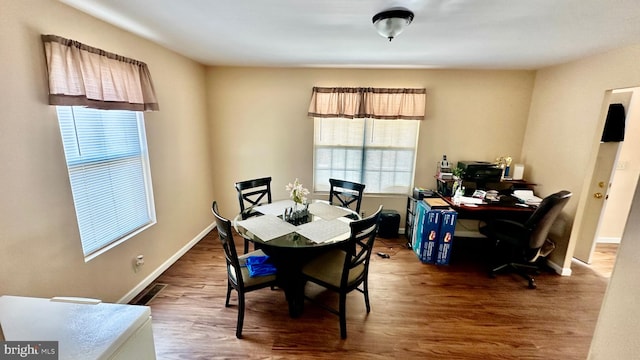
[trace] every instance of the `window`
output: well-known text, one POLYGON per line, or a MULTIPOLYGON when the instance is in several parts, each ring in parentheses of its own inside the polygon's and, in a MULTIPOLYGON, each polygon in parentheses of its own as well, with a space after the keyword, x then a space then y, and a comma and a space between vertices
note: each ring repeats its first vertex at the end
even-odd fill
POLYGON ((378 194, 408 194, 411 188, 414 171, 415 156, 419 124, 418 120, 390 120, 372 119, 316 118, 314 120, 314 191, 329 191, 329 177, 367 184, 364 192, 378 194))
POLYGON ((141 112, 121 110, 100 110, 73 106, 57 106, 57 111, 82 244, 86 261, 128 239, 156 222, 143 117, 141 112))

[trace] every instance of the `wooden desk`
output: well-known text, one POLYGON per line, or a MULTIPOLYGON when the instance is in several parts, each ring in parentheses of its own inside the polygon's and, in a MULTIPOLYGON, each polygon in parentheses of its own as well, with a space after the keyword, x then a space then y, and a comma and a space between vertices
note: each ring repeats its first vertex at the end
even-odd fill
POLYGON ((525 221, 535 211, 535 207, 515 205, 497 203, 493 204, 480 204, 475 206, 463 205, 456 205, 451 197, 441 195, 441 198, 453 209, 458 212, 458 218, 467 219, 486 220, 498 218, 505 219, 509 219, 519 221, 525 221))
MULTIPOLYGON (((462 185, 470 191, 478 189, 485 190, 496 190, 501 191, 523 189, 532 189, 536 184, 523 180, 508 180, 504 180, 479 182, 470 180, 463 180, 462 185)), ((436 192, 442 196, 452 196, 452 185, 457 180, 451 179, 442 180, 436 177, 436 192)))

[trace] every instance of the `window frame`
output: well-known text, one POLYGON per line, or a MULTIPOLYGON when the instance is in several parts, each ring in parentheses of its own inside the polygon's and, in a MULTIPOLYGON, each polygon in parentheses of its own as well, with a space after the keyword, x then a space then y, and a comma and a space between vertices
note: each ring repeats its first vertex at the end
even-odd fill
MULTIPOLYGON (((359 118, 355 119, 343 118, 332 118, 314 117, 313 164, 313 186, 314 192, 325 192, 329 190, 328 181, 324 176, 318 176, 319 171, 330 171, 330 177, 372 185, 365 188, 365 193, 371 195, 405 195, 410 193, 414 183, 420 126, 420 120, 393 120, 369 118, 359 118), (400 191, 376 191, 371 183, 367 178, 367 173, 375 172, 382 173, 390 173, 384 170, 384 165, 375 170, 366 167, 368 159, 367 152, 370 156, 372 151, 387 151, 392 150, 396 156, 402 150, 412 150, 410 165, 410 170, 406 172, 408 177, 408 184, 402 185, 400 191), (401 146, 395 145, 390 142, 379 144, 372 144, 377 122, 387 122, 391 124, 396 121, 411 122, 414 131, 413 146, 401 146), (321 141, 323 128, 321 122, 326 120, 335 121, 361 121, 362 125, 361 134, 357 135, 362 139, 358 146, 354 137, 350 140, 342 139, 346 143, 338 144, 328 144, 321 141), (332 168, 331 164, 327 167, 319 168, 318 149, 335 151, 362 150, 357 170, 353 168, 353 162, 350 170, 346 160, 342 176, 335 174, 342 170, 338 168, 332 168), (354 172, 358 173, 357 177, 354 172)), ((394 174, 399 173, 395 167, 391 172, 394 174)), ((354 128, 347 131, 353 133, 354 128)), ((380 181, 377 186, 383 186, 380 181)))
MULTIPOLYGON (((130 239, 157 223, 150 166, 143 113, 139 111, 119 110, 101 110, 75 106, 55 106, 60 128, 69 180, 84 258, 87 262, 130 239), (92 212, 96 207, 78 204, 100 195, 101 197, 105 194, 89 191, 90 186, 84 182, 98 176, 100 172, 116 173, 120 175, 123 168, 126 174, 133 174, 139 187, 135 192, 139 200, 144 197, 145 204, 137 203, 135 216, 140 218, 137 222, 123 221, 126 225, 118 224, 118 233, 108 237, 108 240, 95 241, 92 233, 97 233, 95 225, 98 221, 87 221, 92 216, 82 212, 84 208, 95 217, 96 213, 92 212), (121 149, 114 152, 112 144, 109 140, 103 118, 105 113, 110 114, 117 111, 127 116, 117 115, 119 128, 125 128, 130 139, 134 134, 137 141, 133 154, 123 154, 121 149), (85 140, 94 140, 95 134, 104 135, 104 152, 99 156, 93 156, 78 160, 78 154, 67 153, 73 151, 81 154, 82 148, 86 144, 85 140), (96 119, 82 117, 90 111, 90 116, 100 117, 103 129, 92 132, 91 138, 82 136, 81 123, 88 124, 96 119), (73 125, 73 130, 63 129, 63 121, 65 126, 73 125), (135 121, 135 131, 132 123, 127 124, 123 121, 135 121), (72 117, 62 114, 68 110, 72 117), (99 245, 88 248, 92 244, 99 245), (134 116, 129 118, 129 113, 134 116), (74 136, 75 140, 68 137, 74 136), (135 168, 132 172, 130 168, 135 168)), ((109 219, 123 213, 128 216, 129 212, 122 205, 123 198, 118 199, 118 182, 109 181, 112 204, 121 204, 112 206, 114 211, 96 214, 103 219, 109 219)), ((130 141, 126 146, 129 150, 133 148, 130 141)), ((129 178, 120 178, 121 184, 129 178)), ((94 124, 88 125, 93 128, 94 124)))

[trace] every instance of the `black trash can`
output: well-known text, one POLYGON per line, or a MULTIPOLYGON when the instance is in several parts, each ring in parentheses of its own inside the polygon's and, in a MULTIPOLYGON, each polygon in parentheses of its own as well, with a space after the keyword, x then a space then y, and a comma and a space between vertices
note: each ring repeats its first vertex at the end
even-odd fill
POLYGON ((378 236, 385 238, 394 238, 398 237, 399 227, 400 221, 400 217, 399 213, 395 210, 385 210, 383 209, 381 213, 379 226, 378 231, 378 236))

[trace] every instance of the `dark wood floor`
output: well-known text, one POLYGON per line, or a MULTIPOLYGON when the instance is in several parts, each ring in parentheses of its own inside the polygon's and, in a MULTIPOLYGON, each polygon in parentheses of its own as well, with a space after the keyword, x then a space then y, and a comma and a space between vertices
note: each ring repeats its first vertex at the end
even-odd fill
MULTIPOLYGON (((226 280, 222 250, 214 230, 155 281, 167 285, 150 303, 153 319, 153 329, 158 359, 340 359, 518 359, 586 359, 608 278, 607 265, 600 272, 578 262, 572 266, 573 276, 562 277, 552 273, 544 273, 537 277, 538 289, 530 291, 522 279, 508 275, 493 279, 487 278, 483 247, 479 239, 455 239, 450 266, 420 264, 413 252, 406 248, 404 239, 376 239, 376 250, 391 254, 389 260, 374 256, 370 271, 370 291, 372 311, 367 316, 362 295, 356 292, 349 294, 347 316, 348 338, 341 341, 337 317, 311 303, 306 303, 302 317, 290 319, 282 290, 265 289, 249 293, 242 341, 235 338, 237 308, 234 293, 231 307, 224 308, 226 280)), ((607 262, 607 255, 595 258, 598 263, 607 262)), ((317 293, 319 289, 308 285, 309 293, 317 293)))

